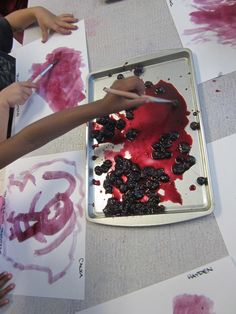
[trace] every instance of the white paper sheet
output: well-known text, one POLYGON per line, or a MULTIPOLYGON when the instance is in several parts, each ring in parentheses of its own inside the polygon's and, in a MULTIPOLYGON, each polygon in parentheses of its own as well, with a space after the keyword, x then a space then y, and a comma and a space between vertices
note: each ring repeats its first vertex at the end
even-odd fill
POLYGON ((84 191, 85 163, 85 151, 79 151, 20 159, 7 167, 6 178, 6 192, 4 216, 4 223, 0 228, 0 261, 1 269, 13 273, 13 282, 17 285, 12 293, 22 295, 75 299, 84 299, 85 235, 84 191))
POLYGON ((193 51, 198 83, 203 82, 218 76, 232 72, 236 70, 236 23, 235 18, 236 0, 231 0, 227 1, 221 0, 166 0, 168 5, 178 32, 182 42, 183 46, 192 50, 193 51), (189 16, 193 12, 205 12, 205 19, 204 23, 198 23, 204 18, 189 16))
POLYGON ((236 134, 232 135, 208 144, 208 150, 213 184, 214 198, 214 213, 221 232, 227 248, 230 254, 236 263, 236 134))
POLYGON ((86 314, 132 314, 130 313, 141 314, 145 313, 152 314, 162 313, 165 314, 236 314, 236 300, 235 296, 236 282, 236 268, 229 256, 222 259, 173 278, 116 299, 77 313, 86 314))
POLYGON ((46 43, 42 43, 40 39, 32 42, 17 50, 16 61, 16 75, 17 81, 24 81, 35 78, 36 74, 40 73, 52 60, 56 59, 59 61, 52 70, 47 73, 38 83, 38 88, 23 106, 16 106, 12 130, 13 135, 17 133, 26 126, 31 123, 57 111, 67 108, 83 104, 86 102, 86 78, 89 72, 86 39, 84 21, 77 22, 78 28, 69 35, 53 34, 46 43), (61 51, 59 55, 58 49, 61 51))

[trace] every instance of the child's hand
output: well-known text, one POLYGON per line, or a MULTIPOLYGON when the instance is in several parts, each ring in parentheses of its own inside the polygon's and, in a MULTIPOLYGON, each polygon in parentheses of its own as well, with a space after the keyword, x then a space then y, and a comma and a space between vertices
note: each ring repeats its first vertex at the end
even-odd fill
POLYGON ((12 279, 12 274, 5 272, 1 273, 0 274, 0 307, 1 307, 9 303, 9 300, 4 297, 9 293, 9 292, 15 288, 15 284, 9 284, 7 287, 6 285, 8 281, 12 279))
POLYGON ((71 34, 71 31, 77 29, 77 26, 72 24, 78 22, 78 19, 76 18, 71 14, 63 14, 59 16, 57 16, 52 13, 46 9, 42 7, 36 7, 35 10, 35 16, 36 18, 42 33, 42 42, 46 42, 48 39, 50 29, 51 30, 64 35, 71 34))
MULTIPOLYGON (((109 93, 104 97, 105 105, 106 103, 106 108, 104 108, 104 114, 108 114, 110 113, 117 112, 141 105, 147 102, 147 99, 142 97, 135 99, 130 99, 120 96, 114 95, 109 93)), ((124 91, 135 92, 141 96, 145 93, 145 89, 144 82, 139 78, 134 76, 124 79, 117 80, 112 84, 111 88, 124 91)))
POLYGON ((4 89, 0 92, 0 105, 2 106, 6 106, 8 109, 17 105, 21 105, 25 103, 32 93, 32 88, 37 88, 36 84, 33 83, 29 81, 24 81, 26 82, 16 82, 10 85, 4 89))

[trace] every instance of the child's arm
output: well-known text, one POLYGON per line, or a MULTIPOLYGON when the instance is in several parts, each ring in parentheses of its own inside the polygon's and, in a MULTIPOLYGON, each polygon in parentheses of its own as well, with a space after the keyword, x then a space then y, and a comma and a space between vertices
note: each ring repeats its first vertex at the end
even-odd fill
POLYGON ((70 34, 72 30, 78 29, 76 28, 78 27, 72 24, 78 21, 72 14, 64 14, 57 16, 52 13, 46 9, 38 6, 39 7, 32 7, 20 10, 15 11, 11 13, 5 17, 11 26, 14 32, 25 29, 33 23, 37 22, 41 30, 42 34, 42 42, 46 42, 48 38, 48 34, 49 30, 52 30, 59 33, 64 34, 70 34))
MULTIPOLYGON (((86 105, 64 110, 46 117, 28 126, 11 138, 0 143, 0 168, 2 168, 24 155, 40 147, 80 125, 95 118, 126 109, 143 104, 146 100, 144 98, 132 100, 128 100, 120 96, 108 94, 102 99, 86 105)), ((144 93, 145 88, 143 83, 138 77, 131 77, 129 78, 115 81, 112 88, 128 91, 137 91, 140 95, 144 93)))

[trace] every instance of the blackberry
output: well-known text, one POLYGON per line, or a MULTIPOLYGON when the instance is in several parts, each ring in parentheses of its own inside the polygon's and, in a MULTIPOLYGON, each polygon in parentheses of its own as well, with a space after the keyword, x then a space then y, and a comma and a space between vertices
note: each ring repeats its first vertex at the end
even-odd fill
POLYGON ((191 122, 190 124, 190 128, 193 130, 199 130, 200 128, 200 123, 198 122, 191 122))
POLYGON ((146 88, 149 88, 153 86, 153 83, 150 81, 145 81, 145 83, 144 84, 146 88))
POLYGON ((179 137, 179 133, 176 131, 170 133, 170 138, 172 141, 176 141, 179 137))
POLYGON ((120 192, 122 193, 126 193, 128 190, 128 188, 126 184, 121 184, 119 188, 120 192))
POLYGON ((142 65, 138 65, 134 68, 134 72, 133 72, 135 76, 139 76, 143 74, 144 73, 144 69, 142 65))
POLYGON ((176 163, 178 164, 174 164, 172 167, 172 172, 176 175, 182 175, 186 170, 184 164, 180 163, 176 163))
POLYGON ((116 124, 116 128, 119 130, 123 130, 125 128, 126 124, 125 120, 121 119, 119 119, 116 124))
POLYGON ((197 179, 197 183, 200 185, 207 185, 208 184, 208 180, 207 177, 198 177, 197 179))
POLYGON ((102 175, 103 172, 100 166, 96 166, 94 169, 96 175, 100 175, 98 176, 102 175))
POLYGON ((134 114, 132 109, 127 110, 125 111, 126 113, 126 117, 129 121, 130 120, 134 119, 134 114))
POLYGON ((110 167, 109 167, 104 164, 103 163, 100 167, 100 168, 103 173, 107 173, 109 171, 110 167))
POLYGON ((108 119, 110 120, 106 123, 104 127, 105 127, 105 130, 114 131, 116 126, 116 120, 112 119, 108 119))
POLYGON ((110 118, 108 117, 110 116, 103 116, 105 117, 101 117, 97 119, 96 118, 96 123, 103 125, 106 125, 108 122, 110 118))
POLYGON ((178 146, 178 151, 179 149, 180 153, 187 154, 189 153, 191 148, 189 144, 186 142, 181 142, 178 146))
POLYGON ((155 93, 158 95, 166 93, 165 92, 165 88, 161 86, 159 87, 158 87, 155 89, 155 93))
POLYGON ((164 183, 166 183, 170 181, 170 177, 166 174, 164 174, 160 176, 159 180, 164 183))
POLYGON ((118 79, 123 79, 124 77, 124 75, 120 73, 120 74, 117 75, 117 79, 120 80, 118 79))
POLYGON ((104 165, 109 168, 112 166, 112 161, 108 159, 104 161, 103 164, 104 165))
POLYGON ((134 141, 136 139, 138 132, 138 130, 132 128, 130 129, 126 132, 125 137, 128 141, 134 141))

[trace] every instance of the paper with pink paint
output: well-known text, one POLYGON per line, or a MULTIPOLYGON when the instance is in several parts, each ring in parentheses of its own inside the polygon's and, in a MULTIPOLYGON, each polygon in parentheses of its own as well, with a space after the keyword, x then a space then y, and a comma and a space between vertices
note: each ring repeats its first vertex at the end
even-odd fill
POLYGON ((84 177, 85 151, 79 151, 19 159, 7 167, 5 185, 4 221, 0 228, 0 261, 1 269, 12 272, 16 287, 13 292, 15 294, 32 296, 71 299, 84 299, 85 265, 85 221, 84 208, 85 204, 84 177))
POLYGON ((145 313, 152 314, 212 314, 236 314, 236 300, 235 296, 236 282, 236 267, 229 256, 219 260, 203 266, 178 276, 151 286, 108 302, 99 305, 79 312, 81 314, 131 314, 129 313, 141 314, 145 313))
POLYGON ((234 134, 208 144, 208 154, 209 154, 212 177, 214 197, 214 213, 221 232, 227 248, 230 254, 236 263, 236 186, 235 182, 236 174, 236 134, 234 134))
POLYGON ((17 50, 16 59, 16 75, 17 81, 33 80, 50 64, 57 59, 57 64, 39 80, 37 89, 24 105, 16 107, 12 131, 14 135, 27 125, 48 115, 61 110, 74 107, 86 103, 86 78, 89 72, 87 50, 84 21, 77 22, 78 28, 69 35, 53 34, 46 43, 42 43, 40 39, 32 42, 17 50))
POLYGON ((182 42, 183 46, 192 50, 193 51, 198 83, 200 83, 216 77, 222 75, 232 72, 236 70, 236 0, 166 0, 168 5, 178 32, 182 42))

